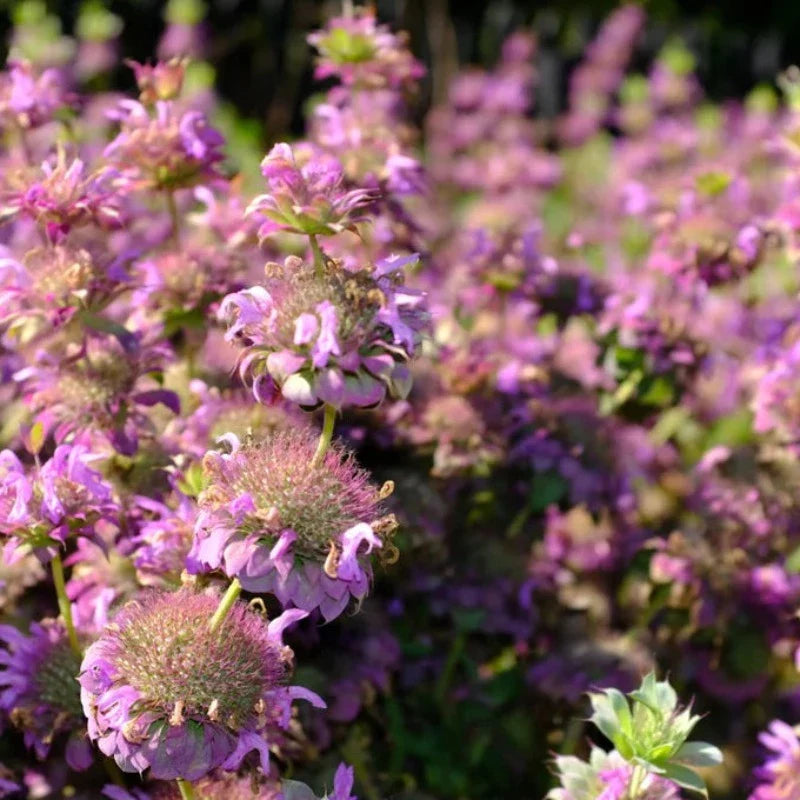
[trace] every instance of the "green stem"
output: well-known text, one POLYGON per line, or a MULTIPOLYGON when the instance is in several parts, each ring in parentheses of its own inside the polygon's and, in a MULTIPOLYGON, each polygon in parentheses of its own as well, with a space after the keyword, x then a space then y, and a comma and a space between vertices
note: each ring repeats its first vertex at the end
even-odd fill
POLYGON ((319 466, 322 462, 331 442, 334 429, 336 412, 335 407, 329 404, 325 404, 323 427, 317 447, 311 462, 312 466, 319 466))
POLYGON ((82 657, 82 650, 79 643, 73 620, 71 606, 69 599, 66 593, 63 565, 60 555, 56 554, 51 561, 51 569, 56 592, 59 610, 64 622, 70 647, 78 657, 82 657))
POLYGON ((226 617, 232 607, 238 598, 242 590, 241 584, 237 578, 234 578, 230 585, 229 585, 209 623, 209 629, 212 633, 218 629, 226 617))
POLYGON ((171 221, 172 233, 172 237, 176 248, 180 248, 181 243, 180 238, 180 220, 174 192, 172 189, 165 189, 167 205, 171 221))
POLYGON ((318 277, 322 277, 324 268, 324 260, 323 253, 317 240, 316 235, 310 233, 309 238, 313 255, 315 272, 318 277))
POLYGON ((626 800, 637 800, 642 782, 646 775, 646 771, 639 765, 633 767, 626 797, 626 800))
POLYGON ((176 782, 183 800, 195 800, 196 796, 193 787, 191 783, 182 779, 177 779, 176 782))
POLYGON ((435 688, 435 697, 439 705, 443 707, 446 701, 450 685, 463 652, 466 642, 466 635, 462 630, 456 634, 453 640, 443 669, 435 688))

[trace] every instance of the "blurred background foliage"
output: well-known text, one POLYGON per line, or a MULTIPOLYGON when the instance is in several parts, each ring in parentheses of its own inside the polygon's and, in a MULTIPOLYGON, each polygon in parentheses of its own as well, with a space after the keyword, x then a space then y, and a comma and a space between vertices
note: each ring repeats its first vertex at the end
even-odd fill
MULTIPOLYGON (((3 0, 0 4, 0 40, 7 44, 13 24, 28 24, 37 32, 29 39, 44 47, 61 32, 71 36, 90 26, 119 25, 122 56, 141 61, 152 59, 167 20, 204 21, 205 53, 219 94, 244 118, 252 121, 250 130, 265 142, 287 133, 299 135, 302 131, 304 106, 318 88, 312 81, 311 54, 304 37, 342 7, 340 1, 318 0, 101 0, 48 2, 3 0)), ((537 31, 540 50, 540 79, 537 101, 538 113, 550 118, 564 108, 568 75, 605 16, 619 4, 610 0, 488 0, 380 0, 374 4, 382 21, 409 32, 413 51, 429 68, 415 109, 421 117, 432 102, 444 96, 450 78, 461 64, 494 64, 504 37, 520 26, 537 31)), ((638 47, 633 69, 647 66, 666 41, 680 36, 697 58, 697 74, 711 100, 742 96, 760 82, 773 83, 778 70, 800 60, 800 4, 794 0, 754 3, 732 0, 649 0, 641 4, 648 13, 648 25, 638 47)), ((115 88, 132 89, 134 79, 123 66, 107 77, 115 88)))

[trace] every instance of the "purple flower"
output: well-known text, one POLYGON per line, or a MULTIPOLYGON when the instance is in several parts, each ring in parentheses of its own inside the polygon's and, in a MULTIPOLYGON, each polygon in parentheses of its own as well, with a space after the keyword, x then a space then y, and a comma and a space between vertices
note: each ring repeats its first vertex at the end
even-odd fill
POLYGON ((267 623, 243 603, 236 603, 218 629, 212 632, 208 625, 220 599, 214 595, 182 590, 175 592, 150 591, 124 608, 100 638, 88 648, 80 670, 81 700, 88 722, 88 734, 104 754, 112 756, 125 772, 142 772, 149 767, 151 778, 197 780, 217 768, 236 770, 250 752, 257 751, 263 770, 268 771, 270 735, 289 726, 293 699, 302 698, 324 708, 322 700, 309 690, 285 685, 293 655, 282 643, 283 628, 306 615, 295 609, 267 623))
POLYGON ((174 100, 157 100, 151 108, 129 98, 120 102, 111 116, 120 123, 120 132, 105 148, 104 155, 118 170, 125 184, 132 189, 153 189, 172 190, 194 186, 203 181, 220 177, 215 167, 224 158, 220 150, 225 140, 210 124, 202 111, 182 109, 174 100))
POLYGON ((759 741, 771 752, 765 762, 754 771, 758 784, 749 796, 749 800, 791 800, 800 795, 800 740, 798 736, 798 730, 779 720, 774 720, 769 724, 768 729, 759 735, 759 741))
POLYGON ((188 497, 176 492, 174 503, 169 505, 146 497, 136 497, 135 501, 144 518, 138 526, 138 532, 131 540, 131 557, 141 584, 147 586, 179 583, 181 574, 186 566, 186 558, 192 545, 193 529, 197 515, 197 507, 188 497))
POLYGON ((4 550, 5 557, 10 560, 19 556, 27 549, 33 549, 42 558, 48 558, 54 548, 63 545, 71 535, 77 534, 96 539, 95 527, 102 519, 112 522, 116 519, 117 509, 111 487, 100 473, 88 466, 94 457, 84 444, 64 444, 57 447, 51 459, 34 469, 26 469, 11 450, 0 451, 0 532, 8 537, 4 550))
POLYGON ((357 223, 366 219, 355 213, 372 199, 370 192, 363 189, 345 189, 341 164, 333 156, 317 151, 310 145, 290 147, 287 143, 277 143, 261 162, 261 171, 267 183, 268 193, 256 197, 247 209, 247 215, 258 215, 266 218, 259 227, 259 237, 263 239, 279 231, 287 231, 309 235, 331 235, 346 230, 354 230, 357 223))
POLYGON ((186 67, 188 63, 188 59, 175 57, 167 61, 160 61, 153 65, 144 64, 131 60, 125 62, 133 71, 140 94, 139 101, 145 105, 152 105, 159 101, 167 101, 176 99, 181 93, 185 76, 186 67))
POLYGON ((73 769, 86 769, 92 761, 91 749, 86 739, 77 679, 81 659, 72 651, 62 624, 53 620, 45 620, 40 623, 33 622, 27 635, 8 625, 0 625, 0 707, 7 714, 14 725, 22 730, 26 746, 34 750, 38 758, 43 759, 48 755, 53 738, 62 732, 71 734, 66 749, 67 761, 73 769))
POLYGON ((0 75, 0 119, 5 127, 15 127, 23 129, 36 128, 52 120, 57 112, 71 103, 71 97, 67 92, 60 73, 55 69, 46 69, 40 72, 28 62, 22 61, 9 62, 7 71, 0 75))
POLYGON ((94 336, 84 343, 83 357, 70 359, 57 358, 54 354, 42 352, 37 364, 16 373, 15 378, 23 384, 27 402, 36 418, 59 442, 81 430, 103 434, 117 451, 130 456, 137 451, 139 436, 154 434, 154 426, 147 413, 154 405, 160 405, 177 414, 180 408, 179 399, 175 392, 163 388, 153 376, 160 373, 172 355, 168 344, 155 340, 158 331, 152 330, 134 334, 117 325, 114 336, 94 336))
POLYGON ((254 394, 259 401, 270 402, 279 389, 287 399, 309 408, 325 403, 340 409, 345 406, 375 406, 387 395, 404 397, 410 389, 410 374, 405 362, 413 355, 427 318, 422 309, 423 295, 400 284, 402 268, 416 261, 416 257, 393 257, 356 272, 346 270, 339 262, 326 258, 322 275, 295 257, 288 257, 283 265, 267 264, 267 283, 225 297, 218 314, 228 327, 227 339, 240 339, 246 346, 239 363, 240 375, 252 377, 254 394))
MULTIPOLYGON (((627 800, 634 766, 625 761, 616 750, 607 753, 593 746, 588 763, 573 756, 558 756, 555 760, 555 766, 561 785, 547 794, 547 800, 607 800, 627 800)), ((639 785, 639 791, 636 795, 637 800, 680 800, 679 789, 673 782, 652 773, 645 773, 639 785)))
POLYGON ((62 150, 57 157, 41 164, 42 178, 32 183, 26 176, 25 183, 18 188, 12 185, 5 195, 3 210, 5 214, 24 213, 40 225, 50 242, 61 242, 72 228, 92 223, 106 229, 120 228, 123 222, 123 209, 114 184, 119 175, 112 169, 103 168, 87 176, 85 164, 77 158, 68 164, 62 150))
POLYGON ((319 53, 315 76, 319 80, 334 76, 339 78, 344 84, 373 89, 387 87, 398 88, 416 81, 424 74, 424 68, 407 49, 405 34, 393 34, 386 26, 378 25, 374 11, 360 6, 355 14, 331 19, 325 29, 308 35, 308 41, 319 53))
POLYGON ((332 793, 326 793, 322 798, 318 798, 315 792, 305 784, 289 780, 283 782, 282 787, 283 791, 282 800, 359 800, 356 796, 351 794, 354 778, 354 769, 344 763, 340 763, 335 773, 332 793))
POLYGON ((199 500, 201 509, 195 528, 195 540, 189 558, 189 571, 221 569, 230 577, 237 577, 248 591, 274 593, 284 605, 294 605, 309 612, 317 607, 327 620, 343 612, 351 596, 361 600, 368 591, 371 572, 366 555, 383 546, 396 525, 393 516, 381 516, 381 501, 391 487, 379 492, 344 449, 333 445, 320 465, 312 464, 317 441, 310 431, 287 429, 265 439, 246 438, 242 443, 233 434, 223 437, 232 448, 229 454, 211 451, 204 458, 206 488, 199 500))

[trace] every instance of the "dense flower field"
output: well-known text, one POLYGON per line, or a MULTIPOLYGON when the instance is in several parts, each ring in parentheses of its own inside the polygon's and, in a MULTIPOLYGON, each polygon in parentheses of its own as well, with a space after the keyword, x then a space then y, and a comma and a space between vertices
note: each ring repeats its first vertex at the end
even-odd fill
POLYGON ((646 20, 638 6, 622 6, 608 18, 570 78, 568 111, 556 120, 536 118, 537 42, 524 30, 510 36, 494 69, 463 71, 421 123, 411 110, 424 71, 401 34, 379 24, 370 10, 350 9, 307 38, 319 82, 302 141, 269 143, 266 154, 215 93, 194 19, 173 19, 152 64, 128 63, 136 87, 128 97, 108 90, 104 76, 119 63, 116 19, 96 6, 69 40, 44 16, 16 27, 0 88, 0 797, 399 800, 663 800, 694 797, 800 800, 800 273, 800 71, 791 69, 737 103, 707 103, 688 49, 671 41, 644 75, 627 71, 646 20))

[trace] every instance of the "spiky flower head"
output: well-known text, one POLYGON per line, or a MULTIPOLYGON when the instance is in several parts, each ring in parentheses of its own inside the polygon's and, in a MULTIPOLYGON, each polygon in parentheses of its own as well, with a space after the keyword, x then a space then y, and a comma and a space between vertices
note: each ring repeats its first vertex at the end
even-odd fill
MULTIPOLYGON (((157 379, 172 354, 168 345, 155 341, 157 330, 140 331, 135 334, 111 323, 114 334, 93 336, 84 343, 84 357, 65 359, 43 352, 37 364, 17 373, 15 377, 22 382, 26 400, 38 422, 60 442, 78 430, 97 432, 107 437, 116 450, 127 455, 135 454, 140 435, 154 430, 146 411, 157 403, 178 414, 180 406, 178 396, 160 385, 157 379)), ((107 320, 89 317, 88 324, 105 325, 107 320)))
POLYGON ((302 697, 323 708, 322 700, 304 688, 287 686, 293 653, 281 643, 283 628, 306 615, 295 608, 268 623, 241 602, 235 604, 221 625, 213 631, 208 624, 218 605, 219 597, 183 589, 176 592, 152 591, 126 606, 96 642, 89 647, 80 668, 81 699, 91 739, 126 772, 141 772, 149 767, 151 778, 197 780, 217 768, 236 770, 249 752, 258 751, 263 769, 269 771, 269 730, 285 728, 290 722, 292 699, 302 697))
POLYGON ((226 338, 241 340, 246 347, 240 359, 241 376, 252 378, 255 398, 263 402, 271 400, 279 389, 286 398, 307 408, 326 403, 335 407, 377 405, 387 394, 404 398, 410 389, 410 373, 405 362, 413 355, 426 319, 422 309, 423 295, 402 285, 402 268, 416 261, 416 256, 401 258, 393 257, 357 271, 349 271, 340 262, 326 257, 321 271, 292 256, 281 265, 268 263, 266 283, 225 297, 218 313, 228 327, 226 338))
POLYGON ((132 69, 140 92, 139 100, 144 105, 152 105, 159 101, 166 101, 176 99, 181 93, 183 86, 188 59, 177 57, 164 61, 160 61, 153 65, 141 63, 131 60, 125 62, 132 69))
POLYGON ((118 509, 110 485, 101 474, 89 466, 93 456, 85 445, 77 443, 58 446, 50 459, 39 466, 27 469, 11 450, 0 451, 0 532, 8 537, 4 550, 4 557, 9 561, 33 549, 42 559, 48 558, 72 535, 82 535, 93 539, 96 534, 95 526, 102 520, 114 521, 118 509))
MULTIPOLYGON (((548 793, 547 800, 625 800, 629 795, 629 788, 633 772, 633 766, 627 762, 615 750, 608 753, 596 747, 591 750, 589 762, 584 761, 574 756, 557 756, 554 765, 560 785, 548 793)), ((650 773, 639 784, 637 800, 680 800, 679 789, 673 782, 650 773)))
POLYGON ((343 168, 336 158, 307 144, 293 147, 285 143, 277 143, 261 162, 261 171, 267 183, 268 193, 255 197, 245 213, 264 217, 258 233, 261 240, 280 231, 311 235, 332 235, 345 230, 354 230, 357 223, 366 219, 355 213, 370 201, 371 193, 364 189, 345 189, 343 168))
POLYGON ((359 599, 367 593, 371 572, 366 556, 375 548, 382 548, 396 524, 392 515, 382 516, 381 501, 391 489, 390 485, 380 491, 369 483, 368 474, 357 466, 351 454, 334 444, 319 464, 314 461, 316 439, 311 431, 286 429, 268 438, 246 437, 242 442, 232 434, 224 437, 232 452, 209 451, 203 460, 207 487, 199 499, 201 509, 195 528, 195 540, 188 561, 190 570, 221 569, 231 577, 237 577, 248 591, 273 593, 284 603, 310 611, 318 607, 327 620, 340 615, 352 596, 359 599))
POLYGON ((16 348, 29 343, 42 335, 47 336, 70 321, 79 310, 103 304, 119 284, 122 273, 114 270, 91 254, 88 250, 66 244, 50 244, 31 248, 20 261, 4 248, 0 251, 0 329, 8 346, 16 348))
POLYGON ((319 53, 314 77, 321 80, 334 76, 339 78, 344 85, 370 89, 389 88, 398 88, 412 84, 424 75, 424 68, 409 51, 405 35, 392 33, 388 27, 378 24, 373 10, 361 7, 354 14, 331 19, 324 29, 308 35, 308 41, 319 53))
POLYGON ((643 767, 649 772, 662 774, 682 787, 706 794, 704 780, 691 768, 716 765, 722 763, 722 755, 716 747, 704 742, 687 742, 688 736, 701 717, 692 714, 690 707, 680 709, 677 694, 667 681, 657 681, 653 672, 643 678, 639 688, 626 697, 616 689, 607 689, 598 693, 589 693, 593 711, 591 720, 612 743, 623 758, 632 764, 643 767))
POLYGON ((64 150, 60 150, 56 156, 41 165, 41 173, 33 181, 29 173, 11 174, 8 179, 2 209, 3 217, 21 213, 34 220, 41 228, 50 242, 61 242, 72 228, 93 224, 105 229, 119 228, 122 223, 122 203, 115 190, 114 181, 117 176, 116 170, 105 168, 87 174, 86 164, 77 157, 68 163, 64 150))
POLYGON ((27 635, 9 625, 0 625, 0 708, 7 714, 14 725, 22 730, 26 746, 34 750, 38 758, 46 758, 55 737, 61 733, 70 733, 65 756, 74 769, 85 769, 91 761, 90 749, 84 734, 84 724, 77 679, 81 660, 71 649, 64 626, 54 620, 47 619, 32 623, 27 635))
POLYGON ((38 127, 52 120, 58 111, 68 106, 71 101, 60 72, 55 69, 45 69, 40 71, 27 61, 14 61, 9 63, 6 71, 0 74, 0 124, 7 129, 21 129, 25 130, 38 127))
POLYGON ((202 181, 218 177, 216 166, 224 158, 220 150, 224 142, 222 135, 209 124, 205 114, 195 109, 185 110, 172 100, 157 100, 152 107, 134 100, 121 100, 112 115, 120 124, 120 132, 105 148, 104 155, 115 166, 131 188, 171 190, 195 186, 202 181))

